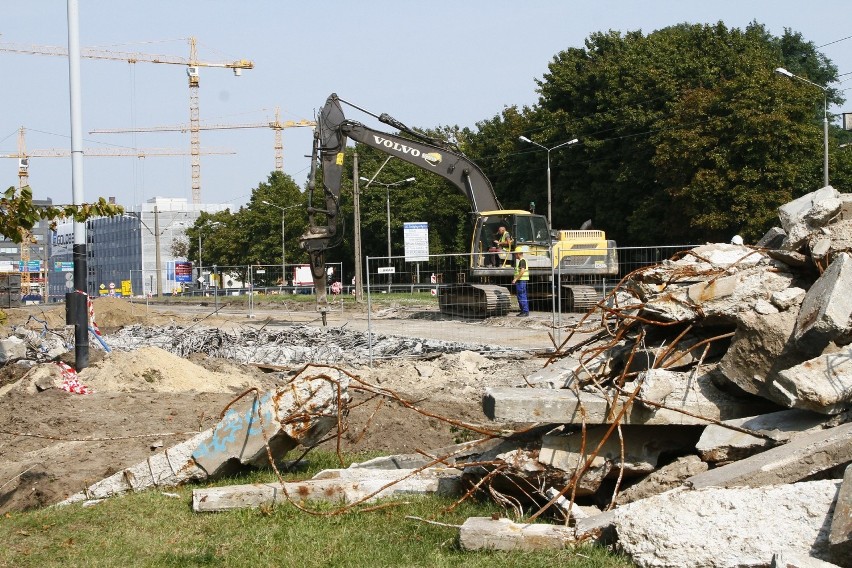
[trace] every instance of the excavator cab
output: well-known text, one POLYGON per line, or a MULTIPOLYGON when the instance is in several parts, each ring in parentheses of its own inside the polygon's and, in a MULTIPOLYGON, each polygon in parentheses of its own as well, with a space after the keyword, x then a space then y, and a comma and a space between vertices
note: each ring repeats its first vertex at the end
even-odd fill
POLYGON ((520 210, 485 211, 476 218, 473 240, 474 255, 471 268, 475 271, 481 269, 487 271, 512 270, 512 251, 517 246, 525 245, 531 248, 529 258, 541 257, 549 265, 550 232, 545 217, 520 210), (511 246, 507 249, 497 247, 495 241, 499 240, 498 229, 504 225, 511 236, 511 246))

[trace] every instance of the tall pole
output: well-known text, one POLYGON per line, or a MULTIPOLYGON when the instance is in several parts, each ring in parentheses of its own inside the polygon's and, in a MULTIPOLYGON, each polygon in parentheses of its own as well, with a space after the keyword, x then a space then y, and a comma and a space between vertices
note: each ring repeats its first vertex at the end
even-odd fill
POLYGON ((390 266, 391 248, 391 238, 390 215, 390 185, 386 185, 387 195, 386 199, 387 223, 387 249, 388 263, 390 266))
POLYGON ((285 215, 285 209, 282 208, 281 212, 282 216, 281 223, 282 245, 282 280, 285 287, 287 285, 286 264, 286 239, 285 230, 286 226, 285 215))
POLYGON ((551 149, 547 149, 547 217, 549 229, 553 230, 552 229, 552 202, 551 179, 551 166, 550 157, 551 149))
MULTIPOLYGON (((71 131, 72 184, 73 204, 78 207, 84 202, 82 163, 83 152, 82 141, 82 121, 79 25, 79 13, 78 0, 67 0, 69 75, 71 131)), ((73 250, 74 270, 73 277, 75 290, 72 294, 73 301, 66 303, 67 321, 75 321, 75 365, 77 372, 89 366, 88 316, 87 297, 83 294, 88 294, 87 275, 87 258, 86 221, 75 221, 73 250)))
POLYGON ((355 151, 353 163, 353 178, 354 234, 354 241, 355 284, 355 295, 357 303, 363 303, 363 294, 362 277, 363 273, 362 258, 361 227, 360 209, 359 168, 358 153, 355 151))

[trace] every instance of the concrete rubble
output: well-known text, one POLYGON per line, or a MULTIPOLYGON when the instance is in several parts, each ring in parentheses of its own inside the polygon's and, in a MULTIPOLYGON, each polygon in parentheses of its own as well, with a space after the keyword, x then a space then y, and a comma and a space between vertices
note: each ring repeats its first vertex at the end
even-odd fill
POLYGON ((188 440, 153 455, 143 462, 120 471, 71 496, 60 504, 95 501, 119 494, 150 488, 172 487, 195 481, 210 480, 234 473, 245 468, 262 468, 270 466, 269 460, 281 460, 290 450, 300 445, 309 446, 318 441, 338 424, 338 419, 349 400, 347 375, 330 369, 309 366, 290 381, 274 390, 245 397, 229 408, 217 425, 192 437, 188 440))
POLYGON ((599 319, 607 332, 572 347, 561 346, 546 365, 515 388, 494 387, 483 393, 483 411, 488 418, 505 423, 535 425, 532 436, 510 438, 479 457, 496 465, 465 468, 472 483, 499 472, 489 486, 500 502, 511 503, 517 520, 548 518, 558 523, 550 529, 508 520, 472 519, 460 530, 464 548, 524 549, 565 546, 590 537, 614 544, 640 566, 852 566, 852 486, 852 211, 852 197, 828 186, 778 208, 780 226, 769 231, 757 245, 709 244, 699 246, 659 265, 635 271, 588 317, 599 319), (587 517, 568 515, 567 509, 596 504, 605 512, 587 517))

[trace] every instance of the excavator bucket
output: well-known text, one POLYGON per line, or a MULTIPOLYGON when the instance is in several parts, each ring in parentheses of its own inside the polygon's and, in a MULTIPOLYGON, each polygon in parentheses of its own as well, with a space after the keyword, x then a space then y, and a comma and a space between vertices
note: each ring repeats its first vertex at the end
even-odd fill
POLYGON ((438 288, 438 298, 441 313, 452 315, 470 317, 492 317, 506 315, 510 308, 510 294, 507 288, 495 285, 462 283, 458 284, 443 285, 438 288))

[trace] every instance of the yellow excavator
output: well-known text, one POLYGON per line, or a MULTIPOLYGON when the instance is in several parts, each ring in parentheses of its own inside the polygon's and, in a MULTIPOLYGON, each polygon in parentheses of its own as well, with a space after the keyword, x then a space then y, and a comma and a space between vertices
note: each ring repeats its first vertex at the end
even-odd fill
POLYGON ((474 218, 467 282, 438 285, 438 300, 442 312, 475 317, 502 316, 509 311, 511 296, 508 287, 514 271, 511 262, 489 263, 494 253, 487 250, 500 226, 505 226, 512 237, 511 247, 526 246, 528 251, 525 255, 530 272, 529 295, 531 301, 551 300, 555 287, 551 285, 553 274, 559 275, 563 305, 569 309, 582 310, 595 304, 601 298, 591 279, 617 273, 615 242, 606 240, 604 231, 588 230, 551 232, 546 217, 523 210, 503 209, 496 197, 492 185, 479 167, 448 142, 428 136, 411 129, 387 114, 375 117, 408 137, 379 131, 345 118, 342 103, 366 112, 332 94, 328 98, 317 119, 309 180, 308 228, 300 240, 301 247, 309 253, 312 275, 317 293, 317 308, 324 316, 327 310, 325 250, 338 241, 339 207, 344 151, 348 138, 448 179, 468 198, 474 218), (322 166, 322 187, 317 187, 317 163, 322 166))

